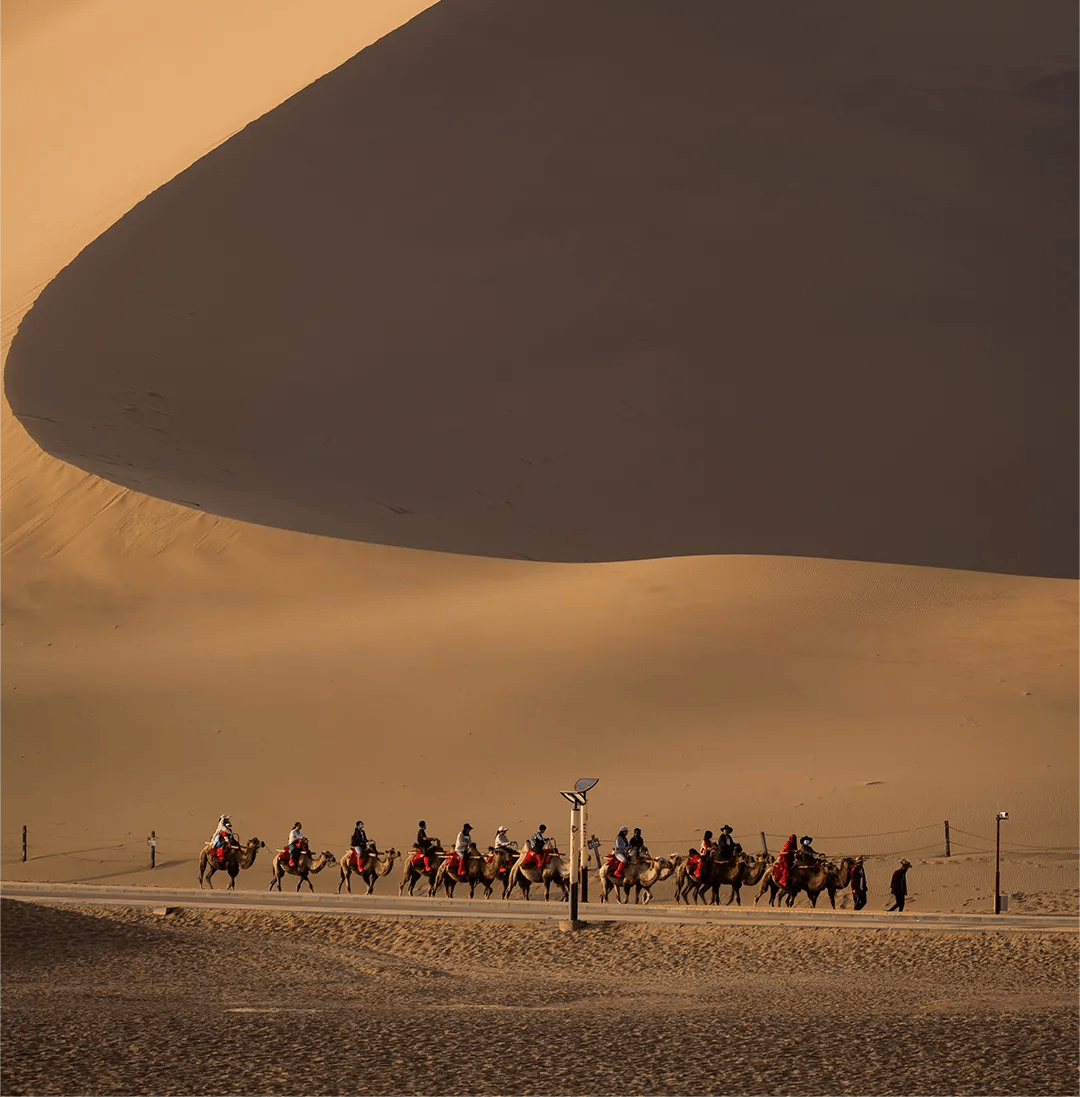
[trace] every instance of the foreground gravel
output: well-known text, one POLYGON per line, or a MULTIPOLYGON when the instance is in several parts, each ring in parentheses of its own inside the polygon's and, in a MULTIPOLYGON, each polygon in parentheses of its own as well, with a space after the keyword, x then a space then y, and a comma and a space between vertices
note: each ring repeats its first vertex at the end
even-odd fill
POLYGON ((1078 953, 1076 933, 972 934, 876 930, 597 925, 571 935, 533 924, 182 910, 163 917, 144 910, 51 906, 3 900, 0 904, 3 981, 0 1086, 5 1094, 1071 1094, 1078 1092, 1078 953))

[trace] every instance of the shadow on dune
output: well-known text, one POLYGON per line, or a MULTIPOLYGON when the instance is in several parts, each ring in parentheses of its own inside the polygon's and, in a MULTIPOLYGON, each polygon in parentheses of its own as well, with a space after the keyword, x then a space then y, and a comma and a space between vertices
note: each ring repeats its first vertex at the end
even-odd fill
POLYGON ((1075 12, 1048 2, 1019 20, 1015 4, 754 6, 445 0, 254 123, 141 203, 61 272, 25 319, 9 356, 5 386, 14 411, 44 450, 123 485, 231 517, 346 538, 455 552, 572 561, 715 553, 795 554, 1058 576, 1076 575, 1075 12))

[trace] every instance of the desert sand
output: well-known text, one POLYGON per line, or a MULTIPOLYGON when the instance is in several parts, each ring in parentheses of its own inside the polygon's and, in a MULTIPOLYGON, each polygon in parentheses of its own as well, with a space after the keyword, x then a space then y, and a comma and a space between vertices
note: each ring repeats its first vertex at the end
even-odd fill
MULTIPOLYGON (((564 844, 569 822, 560 790, 593 775, 588 828, 608 848, 619 825, 641 826, 654 853, 683 852, 727 822, 746 849, 808 833, 825 852, 867 856, 872 905, 884 906, 889 872, 909 858, 912 911, 992 910, 995 816, 1002 809, 1002 888, 1017 912, 1076 911, 1078 898, 1075 11, 1067 4, 917 4, 874 12, 829 4, 756 13, 702 6, 453 3, 183 4, 182 11, 129 0, 3 0, 3 709, 0 868, 4 879, 194 886, 199 848, 223 811, 241 834, 278 845, 298 818, 316 848, 342 852, 357 817, 382 846, 408 847, 420 818, 446 842, 467 819, 485 841, 501 823, 521 842, 543 821, 564 844)), ((999 969, 974 942, 954 965, 946 941, 922 997, 904 999, 905 944, 858 937, 852 965, 879 986, 867 1025, 916 1029, 943 1056, 1004 1029, 1057 1064, 1039 1087, 1016 1070, 949 1090, 940 1075, 894 1075, 890 1050, 851 1078, 851 1092, 1062 1092, 1060 995, 1075 994, 1075 938, 1041 944, 1055 957, 1039 1026, 1004 1000, 1004 987, 1042 995, 1041 954, 1028 943, 976 995, 976 972, 999 969), (955 981, 972 989, 960 1029, 928 1022, 955 981)), ((206 913, 141 928, 143 915, 37 911, 34 933, 71 942, 83 981, 57 1009, 83 1026, 66 1042, 42 1027, 14 1092, 62 1092, 65 1078, 40 1064, 62 1048, 71 1063, 98 1039, 84 996, 117 941, 115 985, 138 976, 139 933, 165 934, 225 967, 206 913)), ((568 1074, 439 1082, 434 1058, 416 1084, 392 1067, 360 1089, 345 1067, 321 1088, 295 1071, 241 1075, 250 1092, 566 1092, 568 1074)), ((410 1008, 455 1010, 491 987, 464 947, 453 979, 424 976, 421 999, 380 1015, 380 1034, 402 1049, 410 1008)), ((661 971, 647 983, 675 1027, 717 1022, 708 965, 685 984, 661 971)), ((843 1025, 814 1040, 815 1014, 792 1016, 774 962, 762 959, 761 995, 818 1063, 844 1061, 843 1025)), ((37 955, 5 981, 5 1063, 39 1021, 31 995, 53 961, 37 955)), ((809 1068, 794 1084, 772 1073, 768 1025, 730 1092, 843 1092, 809 1068)), ((664 949, 625 928, 534 947, 594 949, 609 990, 626 952, 664 949)), ((617 1006, 571 982, 570 1007, 597 1059, 617 1037, 617 1006)), ((183 1023, 191 1051, 224 1016, 240 1047, 284 1019, 228 1013, 208 998, 183 1023)), ((671 1063, 635 1084, 595 1082, 594 1092, 706 1092, 707 1064, 686 1083, 671 1063)), ((260 922, 239 980, 248 983, 289 920, 260 922)), ((671 945, 714 958, 742 946, 699 930, 671 945)), ((342 1054, 346 1016, 318 1036, 325 1063, 342 1054)), ((398 957, 434 929, 415 923, 382 949, 398 957)), ((263 856, 237 886, 264 891, 270 866, 263 856)), ((800 944, 771 932, 748 963, 800 944)), ((829 1017, 845 995, 843 978, 814 1000, 829 1017)), ((123 1092, 124 1056, 98 1092, 123 1092)), ((372 932, 333 921, 329 936, 372 932)))

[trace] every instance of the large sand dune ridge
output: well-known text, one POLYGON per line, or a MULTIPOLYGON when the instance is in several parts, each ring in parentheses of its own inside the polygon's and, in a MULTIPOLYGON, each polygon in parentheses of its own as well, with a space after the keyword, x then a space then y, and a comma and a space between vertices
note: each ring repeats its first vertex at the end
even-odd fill
MULTIPOLYGON (((687 6, 707 35, 645 36, 656 10, 627 4, 620 30, 593 7, 560 22, 548 8, 442 5, 275 110, 281 101, 378 36, 345 39, 328 59, 325 22, 282 24, 251 57, 262 90, 207 62, 139 157, 122 135, 131 118, 102 110, 57 136, 79 83, 118 73, 113 106, 158 93, 114 59, 154 44, 186 72, 194 30, 173 39, 117 0, 5 32, 5 120, 5 344, 25 311, 4 379, 22 421, 3 403, 3 871, 11 877, 191 883, 196 851, 220 811, 275 844, 298 816, 319 847, 339 848, 359 815, 383 844, 407 844, 421 816, 446 840, 467 817, 483 834, 506 822, 520 841, 542 820, 565 832, 561 787, 595 773, 591 827, 607 841, 620 824, 641 825, 663 851, 729 821, 743 840, 799 830, 878 855, 877 876, 903 852, 931 858, 946 817, 980 850, 998 807, 1010 808, 1009 852, 1064 853, 1007 886, 1071 896, 1076 888, 1076 590, 1072 431, 1064 366, 1075 328, 1054 255, 1074 229, 1062 163, 1066 11, 1016 23, 1011 6, 978 7, 984 33, 967 40, 973 6, 923 42, 915 30, 927 7, 879 36, 857 21, 840 41, 810 21, 777 28, 745 12, 722 43, 723 73, 701 65, 714 8, 687 6), (552 191, 552 164, 519 159, 532 147, 581 153, 584 165, 626 164, 637 131, 684 142, 719 124, 741 155, 705 177, 728 199, 697 255, 689 227, 704 203, 698 173, 626 172, 608 224, 593 222, 605 179, 552 191), (874 148, 887 203, 870 202, 869 164, 845 159, 840 182, 808 153, 807 126, 821 124, 825 152, 874 148), (746 352, 727 381, 741 398, 695 403, 696 386, 715 377, 719 339, 746 352), (832 349, 806 368, 804 326, 783 311, 796 279, 812 296, 797 303, 832 349), (766 202, 748 169, 798 137, 804 157, 776 163, 766 202), (754 251, 784 202, 785 263, 754 251), (597 565, 482 558, 473 552, 569 559, 666 555, 597 565), (645 70, 671 125, 650 117, 634 76, 645 70), (7 187, 20 150, 32 158, 39 186, 7 187), (596 85, 632 97, 611 129, 596 85), (156 876, 142 872, 149 829, 166 839, 156 876), (477 281, 494 270, 492 308, 477 314, 477 281), (508 264, 543 259, 553 265, 508 278, 508 264), (18 863, 21 824, 31 826, 32 860, 18 863), (260 114, 266 116, 201 161, 199 155, 260 114), (573 460, 542 462, 556 434, 573 460), (272 80, 282 56, 315 59, 272 80), (899 279, 908 295, 902 317, 888 311, 899 279), (548 69, 520 51, 524 34, 537 43, 548 69), (649 302, 634 324, 627 327, 626 300, 649 302), (981 169, 989 173, 976 201, 964 188, 981 169), (527 101, 543 130, 515 124, 527 101), (267 205, 289 198, 267 236, 267 205), (558 316, 546 342, 536 315, 558 316), (355 125, 362 157, 340 137, 355 125), (633 239, 635 255, 600 246, 633 239), (542 211, 513 202, 543 195, 542 211)), ((976 892, 962 894, 926 888, 926 902, 957 909, 976 892)))

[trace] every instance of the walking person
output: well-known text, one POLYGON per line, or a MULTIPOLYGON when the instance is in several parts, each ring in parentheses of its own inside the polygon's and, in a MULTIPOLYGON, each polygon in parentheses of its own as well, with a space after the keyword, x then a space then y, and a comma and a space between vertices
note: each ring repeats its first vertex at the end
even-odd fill
POLYGON ((850 882, 853 896, 854 910, 858 911, 866 905, 868 894, 863 858, 861 855, 855 859, 855 863, 852 869, 850 882))
POLYGON ((900 867, 892 874, 890 889, 894 899, 893 905, 888 908, 888 912, 895 911, 903 912, 907 893, 906 880, 906 873, 911 863, 905 859, 900 861, 900 867))

